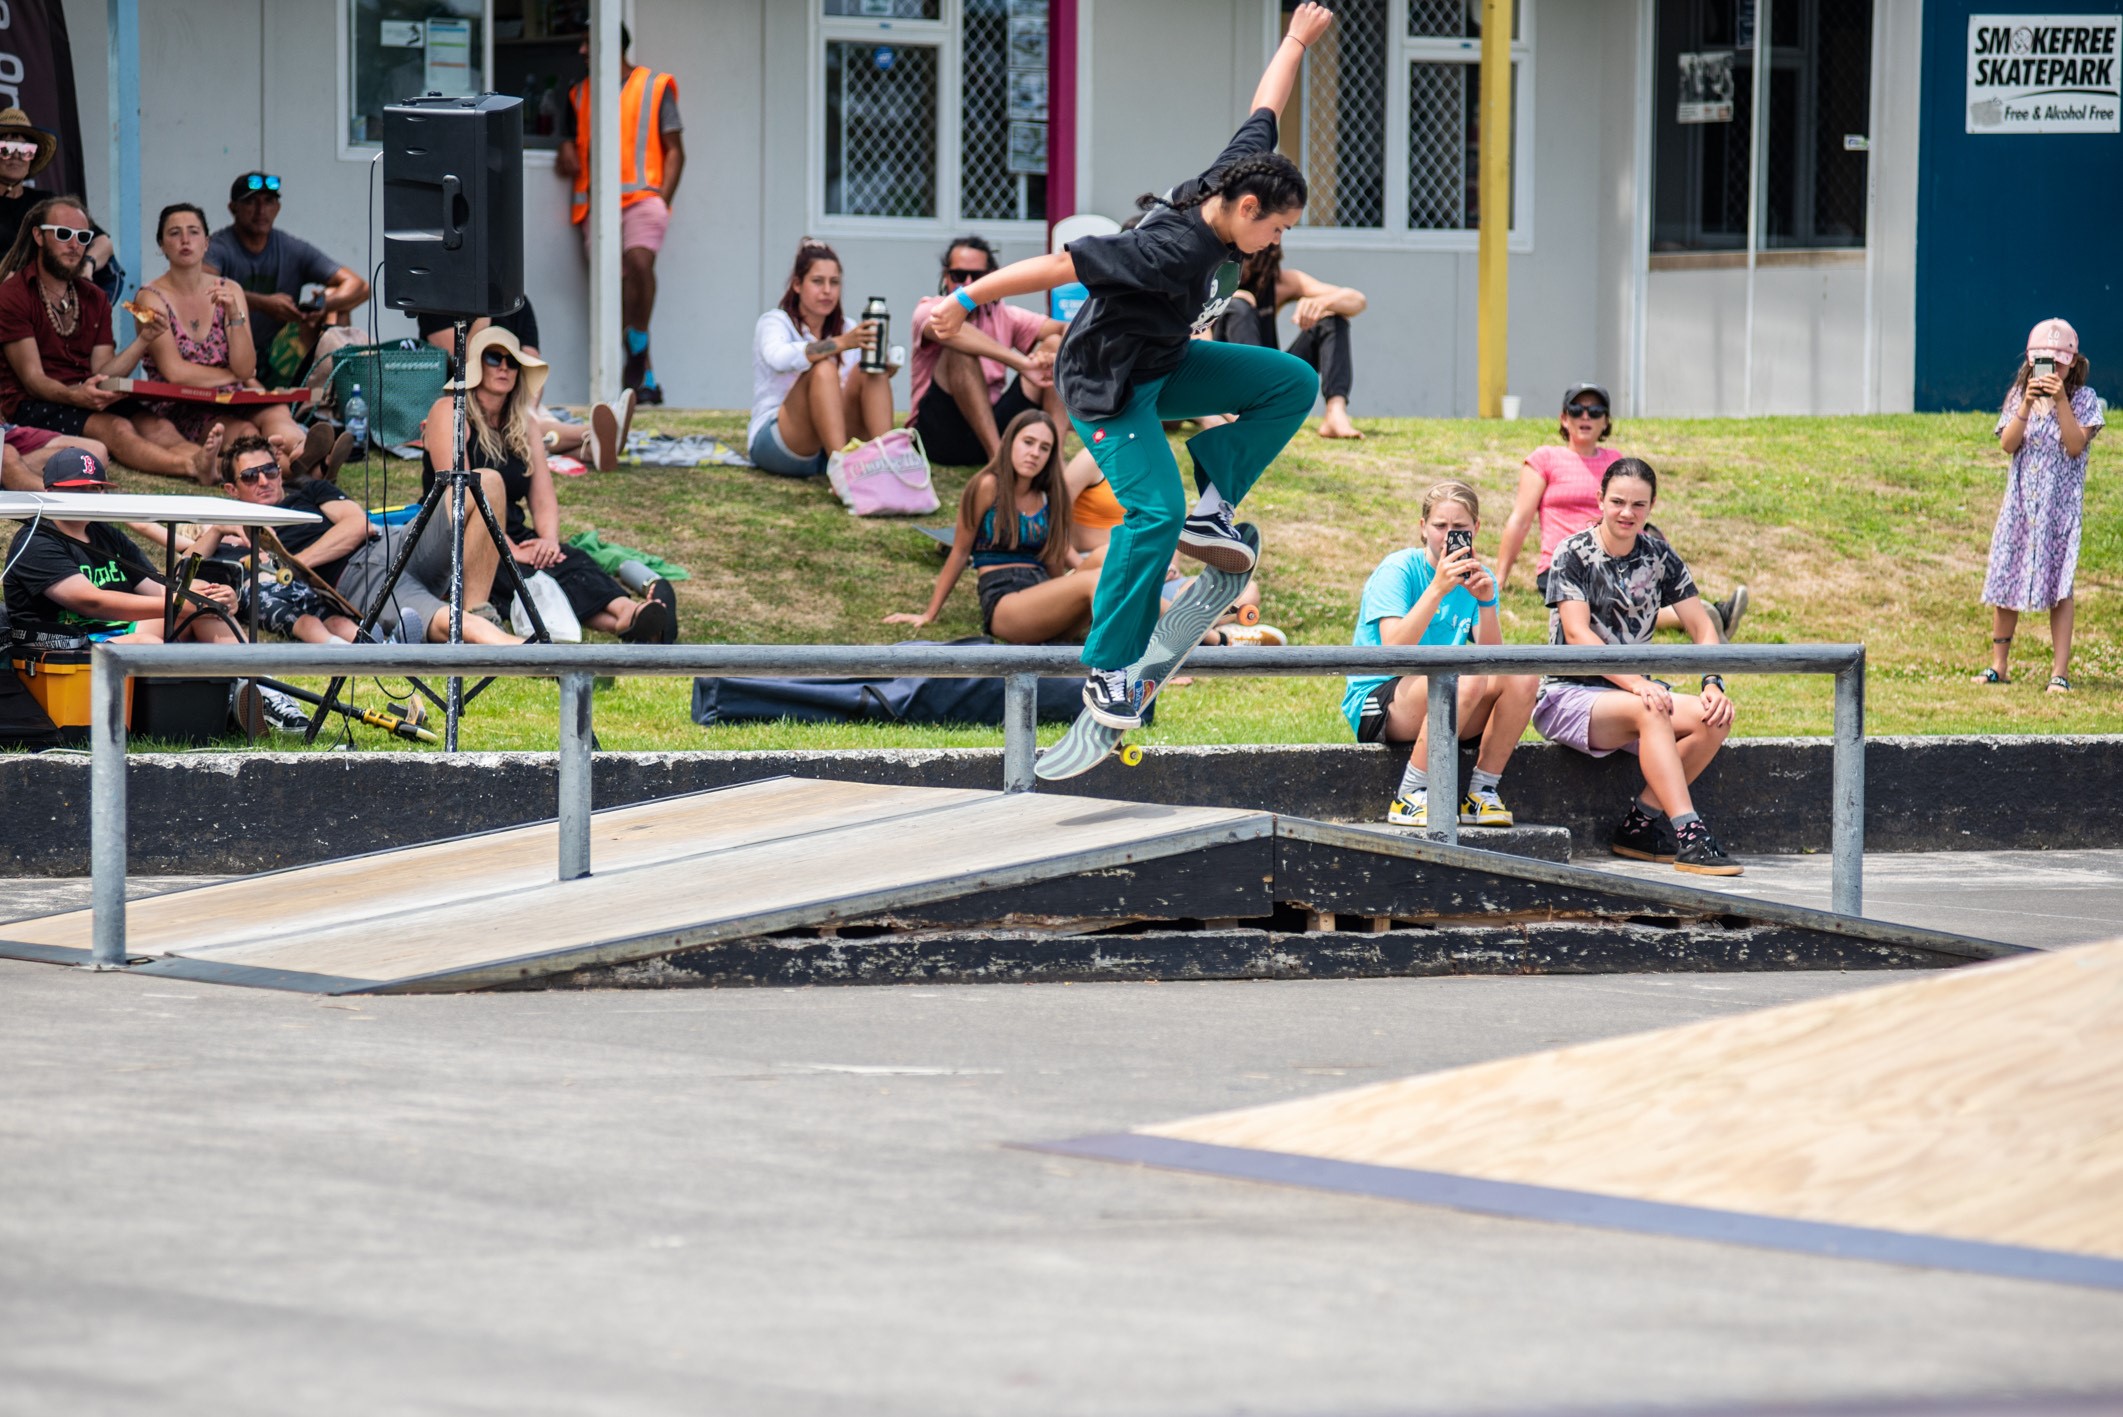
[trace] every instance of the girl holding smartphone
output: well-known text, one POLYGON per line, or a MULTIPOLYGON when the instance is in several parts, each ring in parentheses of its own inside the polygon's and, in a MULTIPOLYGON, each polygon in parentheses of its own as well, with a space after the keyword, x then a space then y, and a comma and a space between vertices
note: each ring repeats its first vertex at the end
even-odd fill
POLYGON ((2026 353, 1994 430, 2012 461, 2003 500, 1995 527, 1981 600, 1993 608, 1992 661, 1975 680, 1983 685, 2008 683, 2009 651, 2021 612, 2048 610, 2052 641, 2051 694, 2070 691, 2068 672, 2075 613, 2074 582, 2081 532, 2085 474, 2090 441, 2104 424, 2100 400, 2086 383, 2089 367, 2073 327, 2059 317, 2040 322, 2028 336, 2026 353))

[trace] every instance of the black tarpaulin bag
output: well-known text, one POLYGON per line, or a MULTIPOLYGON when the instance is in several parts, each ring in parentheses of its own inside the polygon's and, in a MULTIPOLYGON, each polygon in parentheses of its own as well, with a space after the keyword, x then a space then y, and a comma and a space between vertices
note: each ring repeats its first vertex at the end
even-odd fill
MULTIPOLYGON (((787 719, 810 722, 872 721, 911 724, 946 724, 1001 727, 1004 697, 1002 679, 903 677, 885 678, 695 678, 691 715, 696 724, 787 719)), ((1044 722, 1072 722, 1083 707, 1081 676, 1039 680, 1037 718, 1044 722)), ((987 644, 993 641, 975 637, 952 644, 987 644)))

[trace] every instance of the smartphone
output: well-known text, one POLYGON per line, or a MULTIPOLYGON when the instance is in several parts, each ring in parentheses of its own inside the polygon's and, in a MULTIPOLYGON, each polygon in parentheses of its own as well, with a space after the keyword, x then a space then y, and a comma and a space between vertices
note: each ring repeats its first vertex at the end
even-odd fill
POLYGON ((1445 540, 1444 556, 1448 559, 1462 549, 1472 551, 1474 536, 1473 530, 1455 529, 1448 531, 1445 540))
POLYGON ((2049 378, 2054 372, 2054 361, 2049 358, 2041 358, 2032 362, 2032 377, 2037 378, 2049 378))

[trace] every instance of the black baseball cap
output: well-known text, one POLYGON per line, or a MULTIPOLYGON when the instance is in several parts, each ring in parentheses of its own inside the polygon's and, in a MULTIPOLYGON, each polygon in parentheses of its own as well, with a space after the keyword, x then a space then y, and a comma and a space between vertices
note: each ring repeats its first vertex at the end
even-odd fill
POLYGON ((43 468, 44 487, 48 490, 67 490, 110 486, 105 464, 93 454, 81 448, 63 447, 52 454, 43 468))
POLYGON ((1596 383, 1576 383, 1567 389, 1562 399, 1561 408, 1566 409, 1581 396, 1588 393, 1595 395, 1598 402, 1611 408, 1612 402, 1606 389, 1596 383))
POLYGON ((277 175, 254 171, 237 176, 232 182, 229 199, 232 203, 254 196, 269 195, 277 197, 281 194, 282 179, 277 175))

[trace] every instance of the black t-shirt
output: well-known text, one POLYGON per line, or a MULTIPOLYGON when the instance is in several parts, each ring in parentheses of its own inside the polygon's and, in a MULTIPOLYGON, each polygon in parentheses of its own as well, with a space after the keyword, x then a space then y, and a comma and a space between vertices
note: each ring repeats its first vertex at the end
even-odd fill
MULTIPOLYGON (((480 450, 475 436, 471 436, 472 451, 466 465, 473 468, 491 468, 501 476, 508 501, 503 511, 506 533, 512 541, 525 541, 536 535, 525 514, 532 480, 526 459, 512 451, 506 459, 496 460, 480 450)), ((437 474, 428 453, 423 451, 423 493, 432 488, 437 474)), ((468 503, 467 517, 477 517, 477 510, 468 503)), ((447 514, 446 500, 441 511, 447 514)))
POLYGON ((1278 129, 1274 111, 1262 107, 1247 119, 1209 169, 1166 194, 1169 205, 1156 205, 1134 229, 1109 236, 1083 238, 1069 244, 1078 279, 1090 292, 1066 333, 1056 364, 1057 385, 1070 412, 1088 421, 1112 417, 1126 407, 1135 385, 1171 374, 1182 363, 1191 334, 1211 326, 1237 286, 1240 253, 1219 239, 1202 218, 1199 206, 1181 206, 1201 191, 1208 177, 1241 157, 1275 149, 1278 129))
MULTIPOLYGON (((350 500, 338 486, 328 480, 313 478, 298 483, 286 490, 279 505, 289 509, 323 513, 323 508, 330 503, 350 500)), ((275 528, 275 533, 282 545, 292 554, 299 556, 332 528, 329 518, 320 523, 275 528)), ((327 563, 309 565, 311 569, 328 582, 335 584, 352 553, 327 563)))
MULTIPOLYGON (((540 346, 538 326, 533 307, 527 295, 519 309, 509 314, 493 318, 490 324, 507 330, 516 336, 519 345, 527 349, 536 349, 540 346)), ((451 316, 426 312, 415 312, 420 337, 425 340, 435 333, 450 329, 454 322, 451 316)))
MULTIPOLYGON (((1608 645, 1644 644, 1651 640, 1661 608, 1696 597, 1699 593, 1685 564, 1656 528, 1646 526, 1627 556, 1610 556, 1600 543, 1596 526, 1570 536, 1557 548, 1547 573, 1545 592, 1550 607, 1550 644, 1567 644, 1558 607, 1567 600, 1587 603, 1592 630, 1608 645)), ((1606 687, 1608 680, 1602 676, 1549 676, 1548 681, 1606 687)))
POLYGON ((75 576, 85 576, 95 587, 128 591, 155 573, 138 547, 113 523, 89 523, 87 541, 74 540, 48 521, 23 527, 13 539, 8 551, 5 597, 12 626, 28 631, 76 636, 130 629, 128 623, 86 618, 48 599, 48 590, 75 576))

